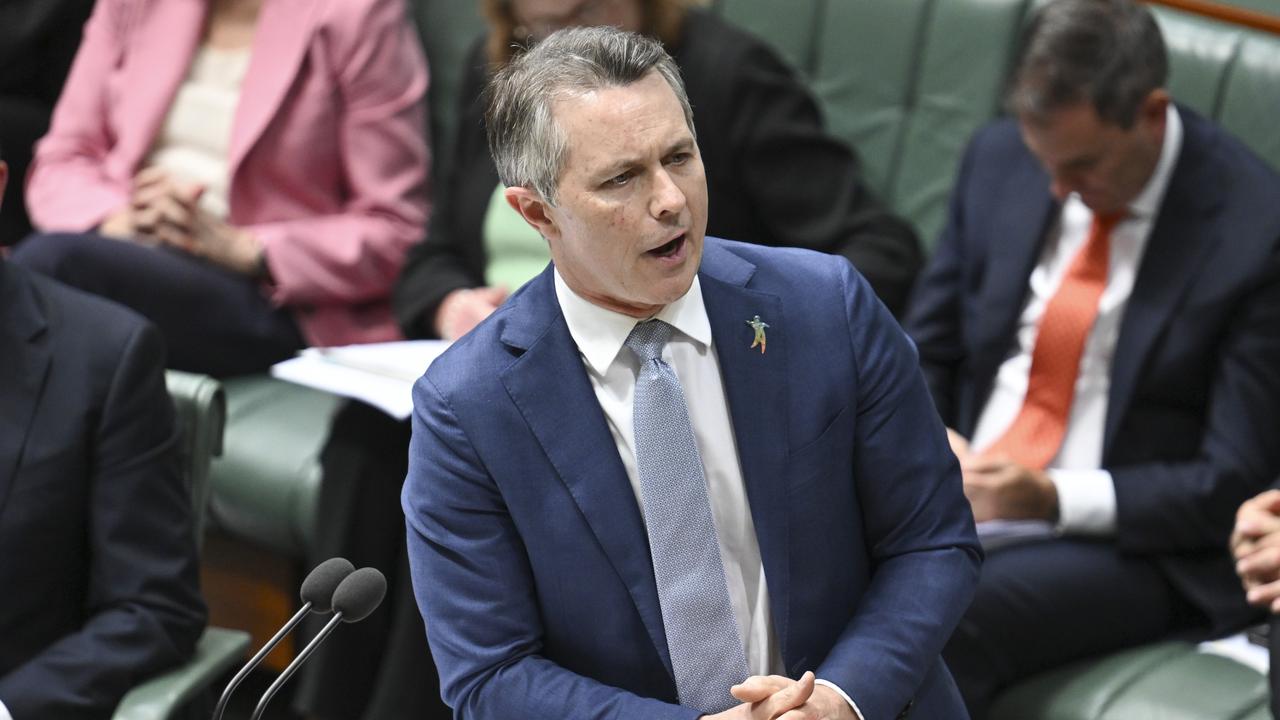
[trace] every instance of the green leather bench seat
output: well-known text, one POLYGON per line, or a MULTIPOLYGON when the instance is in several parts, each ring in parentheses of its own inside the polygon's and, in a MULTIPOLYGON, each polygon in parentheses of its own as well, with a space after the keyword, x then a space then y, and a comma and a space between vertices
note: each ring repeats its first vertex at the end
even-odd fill
MULTIPOLYGON (((766 39, 799 70, 816 94, 831 130, 858 148, 870 184, 893 209, 914 223, 929 248, 944 224, 947 198, 960 156, 972 132, 1000 113, 1002 90, 1013 61, 1019 29, 1039 0, 711 0, 711 9, 766 39)), ((211 517, 222 530, 301 560, 314 534, 320 452, 338 399, 263 376, 227 382, 228 414, 224 456, 212 468, 211 517)), ((1001 720, 1120 720, 1262 718, 1264 689, 1258 673, 1224 659, 1200 654, 1188 645, 1165 643, 1054 671, 1010 691, 996 707, 1001 720)), ((1231 130, 1275 166, 1280 168, 1280 38, 1159 7, 1155 9, 1171 52, 1173 95, 1231 130)), ((483 26, 474 3, 462 0, 410 0, 431 66, 431 122, 437 179, 447 161, 463 57, 483 26)), ((1248 0, 1242 4, 1280 14, 1280 0, 1248 0)))
POLYGON ((1118 653, 1099 660, 1084 661, 1041 675, 1006 692, 992 708, 989 720, 1250 720, 1270 720, 1267 679, 1262 674, 1231 659, 1196 651, 1194 644, 1167 641, 1118 653))

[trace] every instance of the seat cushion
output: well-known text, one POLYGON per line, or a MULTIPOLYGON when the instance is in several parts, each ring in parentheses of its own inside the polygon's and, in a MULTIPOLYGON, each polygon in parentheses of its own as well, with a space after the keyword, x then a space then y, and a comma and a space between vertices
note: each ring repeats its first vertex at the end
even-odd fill
POLYGON ((1198 652, 1193 644, 1182 642, 1163 642, 1117 653, 1104 658, 1087 660, 1036 676, 1006 691, 991 709, 990 720, 1204 720, 1260 720, 1269 719, 1267 678, 1252 668, 1220 656, 1198 652))

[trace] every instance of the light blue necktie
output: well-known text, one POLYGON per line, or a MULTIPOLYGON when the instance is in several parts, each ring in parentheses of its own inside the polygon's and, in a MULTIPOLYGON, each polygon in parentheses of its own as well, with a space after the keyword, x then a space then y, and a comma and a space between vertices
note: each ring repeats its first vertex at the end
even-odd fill
POLYGON ((666 637, 681 705, 707 713, 721 712, 740 703, 729 694, 729 686, 742 682, 748 675, 745 653, 728 594, 724 570, 701 463, 682 388, 675 371, 661 359, 661 352, 675 329, 664 321, 652 320, 636 324, 624 345, 637 356, 640 366, 634 397, 634 434, 642 503, 666 637))

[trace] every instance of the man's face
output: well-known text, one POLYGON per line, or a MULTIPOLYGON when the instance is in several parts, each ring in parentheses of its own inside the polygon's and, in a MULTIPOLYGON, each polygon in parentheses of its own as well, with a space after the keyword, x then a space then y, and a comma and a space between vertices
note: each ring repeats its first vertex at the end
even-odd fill
POLYGON ((507 188, 507 199, 549 242, 552 258, 569 288, 596 305, 635 317, 647 317, 686 294, 699 267, 707 218, 707 191, 702 161, 677 96, 657 72, 651 72, 641 80, 625 87, 611 87, 554 102, 552 115, 568 141, 568 154, 558 185, 558 206, 551 207, 529 188, 507 188))
POLYGON ((643 11, 640 0, 512 0, 511 5, 512 14, 517 23, 524 27, 532 40, 541 40, 558 30, 570 27, 585 26, 610 26, 637 33, 642 29, 643 11))
POLYGON ((1141 191, 1155 169, 1163 143, 1168 95, 1162 90, 1155 90, 1144 102, 1132 127, 1127 129, 1099 117, 1091 102, 1083 102, 1062 108, 1041 119, 1022 118, 1020 124, 1024 142, 1051 176, 1051 193, 1062 201, 1072 193, 1078 193, 1083 203, 1096 213, 1122 212, 1141 191))

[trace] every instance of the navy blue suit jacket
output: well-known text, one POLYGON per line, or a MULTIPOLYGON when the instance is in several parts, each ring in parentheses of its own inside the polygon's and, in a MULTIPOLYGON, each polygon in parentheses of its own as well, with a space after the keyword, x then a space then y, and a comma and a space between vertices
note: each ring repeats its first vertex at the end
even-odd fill
MULTIPOLYGON (((1183 145, 1151 234, 1123 319, 1112 363, 1102 465, 1113 477, 1117 496, 1118 546, 1123 552, 1153 555, 1172 582, 1220 628, 1243 622, 1249 613, 1225 548, 1236 508, 1280 473, 1280 177, 1236 140, 1186 108, 1178 108, 1185 128, 1183 145)), ((917 344, 927 379, 944 421, 968 438, 989 395, 999 366, 1015 346, 1016 326, 1027 296, 1028 281, 1059 208, 1049 193, 1050 180, 1022 141, 1015 123, 1006 119, 979 131, 965 155, 951 202, 949 222, 932 261, 920 281, 905 325, 917 344)))
POLYGON ((163 348, 157 331, 133 312, 0 261, 0 589, 0 698, 17 720, 109 718, 122 695, 143 679, 190 656, 205 621, 204 605, 199 592, 190 499, 179 471, 173 406, 164 386, 163 348))
MULTIPOLYGON (((967 717, 939 653, 975 588, 980 555, 956 466, 907 337, 846 260, 809 251, 774 249, 708 238, 700 276, 768 584, 773 623, 787 673, 795 677, 810 669, 846 690, 870 720, 893 718, 914 698, 916 716, 946 719, 967 717), (769 322, 767 354, 752 348, 754 314, 769 322)), ((416 386, 410 469, 403 495, 414 583, 447 700, 461 718, 523 719, 695 718, 698 712, 674 705, 676 694, 642 517, 618 452, 555 297, 550 268, 435 362, 416 386)))

